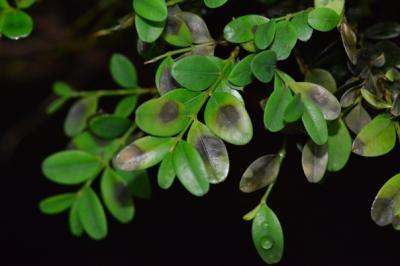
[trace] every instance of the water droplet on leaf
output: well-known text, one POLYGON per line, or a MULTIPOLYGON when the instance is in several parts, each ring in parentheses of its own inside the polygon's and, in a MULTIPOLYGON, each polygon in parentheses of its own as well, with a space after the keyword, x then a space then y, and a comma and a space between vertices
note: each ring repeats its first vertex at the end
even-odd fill
POLYGON ((261 241, 261 246, 264 250, 268 250, 272 248, 273 244, 273 242, 268 238, 263 238, 261 241))

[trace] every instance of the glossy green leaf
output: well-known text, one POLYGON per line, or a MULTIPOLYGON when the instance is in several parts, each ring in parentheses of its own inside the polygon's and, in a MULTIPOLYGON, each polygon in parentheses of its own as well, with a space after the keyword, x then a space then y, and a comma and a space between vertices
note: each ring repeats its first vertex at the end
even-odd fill
POLYGON ((384 226, 388 225, 392 223, 398 223, 399 217, 400 205, 400 174, 397 174, 386 182, 380 190, 377 195, 372 205, 371 212, 371 218, 376 224, 380 226, 384 226))
POLYGON ((139 106, 136 112, 136 123, 140 129, 150 134, 158 136, 171 136, 177 134, 186 126, 189 121, 189 116, 186 114, 185 107, 183 104, 177 101, 169 99, 160 98, 150 100, 139 106))
POLYGON ((257 79, 262 82, 267 83, 268 83, 273 79, 275 72, 277 60, 277 54, 273 51, 265 51, 258 53, 252 60, 250 65, 252 72, 257 79))
POLYGON ((214 184, 223 182, 227 178, 230 166, 228 153, 225 145, 223 141, 214 135, 207 127, 207 126, 196 120, 191 127, 189 131, 187 139, 189 143, 193 145, 197 150, 201 157, 203 161, 208 175, 208 179, 210 183, 214 184))
POLYGON ((160 22, 166 20, 168 14, 167 5, 165 0, 133 0, 133 6, 135 13, 148 20, 153 21, 160 22))
POLYGON ((114 166, 118 169, 125 171, 132 171, 144 169, 148 168, 157 164, 164 158, 169 151, 174 142, 174 138, 164 138, 152 137, 148 136, 137 140, 120 151, 114 159, 114 166))
POLYGON ((284 246, 284 241, 283 232, 279 220, 275 214, 267 205, 263 203, 259 209, 256 216, 253 221, 252 226, 252 239, 258 253, 264 262, 270 264, 274 264, 280 262, 283 254, 284 246))
POLYGON ((328 131, 327 124, 319 107, 309 100, 303 100, 304 107, 304 111, 302 116, 302 120, 305 128, 307 132, 311 138, 316 144, 321 145, 325 144, 328 139, 328 131))
POLYGON ((33 21, 31 17, 23 11, 14 9, 3 13, 2 16, 2 27, 1 32, 7 37, 13 39, 17 39, 26 37, 32 33, 33 27, 33 21))
POLYGON ((126 118, 130 116, 134 111, 136 107, 138 100, 138 96, 136 95, 131 95, 133 96, 128 96, 120 100, 117 105, 114 112, 114 115, 124 118, 126 118))
POLYGON ((67 98, 60 98, 55 100, 47 107, 46 112, 49 114, 53 114, 59 110, 65 105, 68 100, 67 98))
POLYGON ((244 58, 234 66, 228 78, 229 82, 230 82, 235 85, 240 86, 246 86, 252 83, 253 77, 252 71, 250 66, 252 61, 255 56, 256 55, 252 54, 250 55, 249 55, 244 58))
POLYGON ((21 9, 25 9, 30 7, 37 1, 35 0, 18 0, 17 2, 16 0, 17 7, 21 9))
POLYGON ((274 182, 278 176, 280 170, 282 159, 279 155, 266 155, 259 158, 252 163, 250 165, 246 170, 241 178, 239 187, 242 192, 249 193, 262 189, 274 182))
POLYGON ((72 144, 74 148, 87 152, 100 157, 106 161, 110 160, 118 150, 120 145, 118 140, 110 141, 106 141, 98 139, 89 132, 85 132, 72 139, 72 144))
POLYGON ((64 125, 64 130, 67 136, 72 137, 76 136, 80 133, 85 129, 88 118, 96 112, 98 103, 98 99, 93 97, 88 98, 84 98, 75 103, 70 109, 65 120, 64 125))
POLYGON ((258 49, 264 50, 265 49, 269 47, 272 43, 275 37, 276 29, 276 24, 274 20, 270 20, 270 21, 257 27, 257 30, 254 37, 254 42, 258 49))
POLYGON ((187 12, 179 12, 175 15, 179 18, 184 21, 188 28, 190 32, 192 42, 196 44, 201 44, 210 42, 214 41, 210 34, 207 26, 203 19, 199 16, 193 13, 187 12))
POLYGON ((163 189, 169 189, 172 185, 175 179, 176 175, 176 173, 173 164, 173 155, 172 153, 168 153, 165 157, 163 161, 161 163, 158 171, 157 180, 159 187, 163 189))
POLYGON ((145 199, 151 199, 152 189, 149 176, 146 170, 130 171, 126 171, 116 170, 116 172, 124 181, 127 185, 127 192, 132 196, 136 198, 145 199))
POLYGON ((329 133, 327 145, 328 145, 328 163, 327 170, 333 172, 337 172, 343 169, 343 168, 347 163, 350 157, 352 146, 352 139, 348 130, 346 126, 342 120, 338 119, 330 123, 328 127, 328 133, 329 133))
POLYGON ((287 59, 290 55, 297 42, 297 33, 295 28, 291 22, 285 20, 277 23, 276 24, 276 30, 275 39, 270 49, 276 53, 277 55, 277 59, 279 60, 283 60, 287 59))
POLYGON ((316 8, 320 7, 324 7, 329 8, 333 10, 340 16, 344 13, 345 1, 345 0, 314 0, 314 5, 316 8))
POLYGON ((313 31, 313 29, 309 26, 308 21, 308 16, 309 12, 307 11, 299 14, 293 17, 294 18, 290 21, 296 30, 297 35, 298 39, 304 42, 305 42, 309 41, 312 35, 313 31))
POLYGON ((76 193, 67 193, 65 194, 61 194, 50 197, 43 200, 39 203, 39 207, 41 211, 42 212, 49 215, 61 213, 71 207, 76 197, 76 193))
POLYGON ((319 85, 313 83, 303 82, 295 82, 289 84, 290 88, 295 92, 301 94, 303 98, 308 100, 312 102, 319 107, 323 114, 326 120, 334 120, 338 118, 341 112, 341 106, 337 99, 333 94, 323 87, 319 85))
POLYGON ((121 54, 113 54, 113 55, 110 62, 110 72, 113 78, 117 84, 125 88, 135 88, 138 86, 137 77, 137 73, 135 67, 129 59, 125 56, 121 54))
POLYGON ((328 148, 326 144, 322 145, 316 145, 313 141, 309 140, 304 147, 302 153, 302 165, 304 173, 307 179, 311 183, 319 183, 324 176, 327 169, 328 161, 328 148))
POLYGON ((61 97, 70 97, 73 93, 74 92, 70 85, 66 83, 61 81, 58 81, 53 84, 53 93, 61 97))
POLYGON ((229 1, 227 0, 204 0, 204 4, 205 3, 207 7, 212 8, 217 8, 223 5, 227 2, 229 1))
POLYGON ((71 207, 69 213, 69 218, 68 216, 69 222, 69 228, 73 236, 80 236, 82 235, 84 231, 83 226, 80 220, 78 206, 79 208, 79 198, 76 198, 71 207))
POLYGON ((283 129, 285 126, 284 120, 285 112, 289 103, 290 103, 293 97, 291 92, 289 88, 287 88, 281 79, 277 74, 275 77, 274 91, 268 99, 265 108, 264 113, 264 117, 263 119, 265 127, 272 132, 277 132, 283 129))
POLYGON ((178 178, 184 187, 191 193, 196 196, 203 196, 208 192, 209 188, 209 184, 207 171, 200 155, 194 146, 184 141, 180 141, 177 145, 174 151, 173 156, 173 164, 178 178))
POLYGON ((224 31, 224 38, 228 41, 232 43, 244 43, 253 40, 256 27, 265 23, 270 20, 262 16, 256 15, 246 15, 237 18, 232 21, 225 26, 224 31))
POLYGON ((313 10, 309 13, 308 18, 308 22, 311 27, 319 31, 323 32, 327 32, 335 28, 338 24, 340 20, 340 16, 333 10, 329 8, 321 7, 313 10))
POLYGON ((174 46, 182 47, 186 47, 191 45, 192 44, 191 33, 188 27, 184 21, 178 17, 176 16, 168 16, 168 18, 163 37, 166 42, 174 46))
POLYGON ((180 60, 175 63, 172 69, 172 75, 179 84, 188 89, 196 91, 201 91, 206 89, 212 85, 217 79, 220 74, 220 70, 218 66, 211 60, 208 57, 196 55, 192 55, 184 58, 180 60))
POLYGON ((136 15, 135 18, 135 27, 139 37, 141 41, 148 43, 152 43, 156 41, 161 35, 164 29, 166 21, 159 22, 151 21, 141 17, 142 16, 136 15))
POLYGON ((245 145, 252 139, 253 131, 252 123, 248 114, 244 106, 237 98, 230 94, 225 92, 216 92, 211 97, 205 109, 204 118, 207 126, 217 136, 229 143, 237 145, 245 145))
POLYGON ((292 123, 297 121, 302 117, 304 110, 304 106, 300 94, 296 94, 295 96, 291 98, 290 102, 288 102, 286 108, 284 112, 284 121, 288 123, 292 123))
POLYGON ((81 151, 75 151, 66 151, 57 153, 52 155, 45 160, 42 165, 42 170, 45 176, 52 181, 60 184, 69 185, 73 185, 81 183, 95 177, 100 171, 102 167, 102 164, 97 157, 91 154, 81 151))
POLYGON ((348 126, 350 130, 356 134, 358 134, 366 125, 370 123, 371 119, 370 115, 368 113, 364 108, 361 103, 359 103, 351 110, 345 118, 346 125, 348 126))
POLYGON ((374 157, 383 155, 389 152, 394 148, 396 141, 396 134, 394 122, 388 114, 381 114, 376 117, 360 131, 353 143, 353 152, 361 156, 368 157, 374 157))
POLYGON ((239 90, 242 90, 242 87, 237 87, 233 85, 226 80, 222 80, 219 84, 214 91, 215 92, 223 92, 228 93, 235 97, 236 98, 244 105, 245 103, 243 96, 239 93, 239 90))
POLYGON ((113 115, 101 115, 91 119, 89 125, 91 132, 100 138, 108 140, 114 139, 123 135, 130 127, 132 123, 129 119, 113 115))
POLYGON ((122 223, 127 223, 131 221, 134 217, 135 210, 132 198, 130 197, 127 185, 124 181, 115 171, 109 168, 104 171, 102 176, 100 185, 102 198, 106 207, 109 211, 116 219, 122 223))
POLYGON ((107 233, 107 222, 104 210, 99 198, 92 188, 86 186, 81 192, 79 198, 78 208, 79 218, 85 231, 87 232, 90 237, 96 240, 100 240, 106 237, 107 233))
POLYGON ((313 83, 321 86, 326 89, 331 93, 335 93, 337 89, 337 85, 335 80, 331 73, 323 69, 320 69, 317 68, 313 69, 308 69, 305 75, 305 82, 313 83))

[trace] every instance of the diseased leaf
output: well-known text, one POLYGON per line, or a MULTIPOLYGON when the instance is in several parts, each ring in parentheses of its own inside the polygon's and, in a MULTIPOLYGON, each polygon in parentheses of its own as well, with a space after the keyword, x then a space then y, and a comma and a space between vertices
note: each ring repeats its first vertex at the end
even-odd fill
POLYGON ((244 106, 237 98, 230 94, 225 92, 216 92, 211 97, 205 109, 204 118, 207 126, 217 136, 229 143, 237 145, 245 145, 252 139, 253 131, 252 123, 248 114, 244 106))
POLYGON ((348 126, 350 130, 356 134, 358 134, 371 120, 371 118, 367 111, 364 108, 361 103, 359 103, 351 110, 345 118, 346 125, 348 126))
POLYGON ((358 87, 353 87, 345 92, 342 96, 340 102, 340 103, 343 108, 347 108, 353 105, 359 97, 361 95, 360 92, 360 88, 358 87))
POLYGON ((391 119, 390 115, 386 114, 381 114, 376 117, 368 124, 362 129, 353 143, 353 152, 361 156, 368 157, 375 157, 383 155, 389 152, 394 148, 396 141, 396 134, 394 122, 391 119))
POLYGON ((89 117, 96 112, 98 103, 98 99, 94 97, 84 98, 75 103, 70 109, 65 120, 64 125, 64 130, 67 136, 72 137, 76 136, 83 131, 86 127, 86 123, 89 117))
POLYGON ((160 138, 148 136, 137 140, 131 144, 122 149, 114 159, 114 166, 118 169, 125 171, 132 171, 145 169, 155 165, 162 161, 163 159, 169 151, 174 142, 174 138, 160 138))
POLYGON ((309 140, 306 144, 303 149, 302 156, 302 164, 303 170, 307 179, 311 183, 319 183, 324 176, 327 169, 328 161, 328 148, 326 144, 322 145, 316 145, 313 141, 309 140))
POLYGON ((266 187, 274 182, 278 176, 280 170, 282 159, 279 155, 266 155, 259 158, 255 161, 247 168, 242 177, 240 181, 240 190, 246 193, 250 193, 266 187))
POLYGON ((357 37, 355 33, 347 22, 348 21, 343 21, 340 26, 340 30, 342 42, 344 46, 346 53, 350 61, 353 65, 357 65, 357 57, 358 53, 357 44, 357 37))
POLYGON ((265 23, 270 20, 262 16, 256 15, 246 15, 237 18, 232 21, 225 26, 224 31, 224 38, 228 41, 232 43, 243 43, 248 42, 253 40, 256 27, 265 23))
POLYGON ((188 134, 187 141, 195 147, 199 153, 203 161, 208 175, 208 179, 210 183, 215 184, 223 182, 227 178, 229 170, 229 159, 227 150, 225 145, 223 141, 214 135, 207 127, 207 126, 196 120, 192 125, 188 134))
POLYGON ((373 107, 377 109, 387 109, 392 108, 392 104, 387 103, 387 102, 382 99, 378 97, 374 94, 370 92, 364 88, 361 88, 361 94, 364 100, 370 104, 373 107))
POLYGON ((184 21, 189 29, 190 30, 192 42, 196 44, 201 44, 210 42, 214 41, 210 34, 207 26, 203 19, 199 16, 193 13, 187 12, 179 12, 175 15, 184 21))
POLYGON ((329 92, 334 93, 335 93, 337 89, 337 85, 335 80, 331 73, 323 69, 314 68, 316 69, 308 69, 305 75, 305 82, 313 83, 321 86, 328 90, 329 92))
POLYGON ((382 22, 377 24, 376 24, 365 30, 365 35, 367 38, 377 40, 392 39, 397 37, 400 36, 400 24, 397 22, 382 22))
POLYGON ((282 229, 279 220, 275 214, 266 204, 262 204, 258 211, 256 216, 253 220, 252 227, 252 234, 253 242, 255 246, 258 253, 264 262, 270 264, 274 264, 280 262, 283 254, 284 245, 284 241, 282 229))
POLYGON ((170 57, 166 57, 159 66, 156 73, 156 78, 155 82, 159 93, 162 95, 172 90, 180 87, 180 86, 175 80, 172 76, 171 71, 174 64, 174 60, 170 57))
POLYGON ((184 141, 180 141, 177 145, 173 154, 173 164, 178 178, 184 187, 191 193, 196 196, 203 196, 208 192, 209 188, 209 184, 207 172, 201 157, 195 148, 190 144, 184 141))
POLYGON ((184 47, 190 46, 192 44, 191 33, 188 27, 184 21, 178 17, 177 16, 169 15, 168 18, 165 29, 163 35, 164 40, 173 46, 184 47))

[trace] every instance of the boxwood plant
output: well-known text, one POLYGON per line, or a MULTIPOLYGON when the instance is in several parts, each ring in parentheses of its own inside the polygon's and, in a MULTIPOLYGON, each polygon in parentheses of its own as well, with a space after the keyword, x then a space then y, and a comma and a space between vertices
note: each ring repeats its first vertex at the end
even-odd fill
MULTIPOLYGON (((80 91, 61 81, 54 83, 53 89, 58 98, 48 108, 48 113, 54 113, 68 103, 72 103, 64 124, 64 132, 71 140, 66 150, 53 154, 43 161, 42 170, 47 179, 61 185, 77 189, 44 199, 39 205, 41 212, 50 215, 68 211, 70 232, 76 236, 86 235, 97 240, 105 238, 108 233, 105 209, 117 220, 124 224, 130 222, 135 216, 134 198, 150 198, 150 179, 145 169, 158 166, 157 183, 161 189, 167 189, 178 182, 190 193, 198 197, 205 196, 211 187, 228 179, 230 164, 226 143, 242 146, 253 140, 253 123, 263 123, 266 129, 282 136, 282 147, 278 152, 257 158, 245 169, 238 185, 243 193, 266 190, 259 204, 242 218, 252 223, 251 233, 255 248, 263 261, 268 264, 278 263, 282 258, 284 250, 284 233, 277 216, 270 206, 268 199, 283 165, 288 145, 296 145, 301 153, 301 161, 305 176, 310 183, 320 183, 328 174, 342 170, 352 153, 366 157, 374 157, 386 154, 394 148, 400 132, 398 120, 400 113, 400 48, 392 40, 400 36, 400 25, 395 22, 377 24, 358 35, 354 26, 346 21, 345 0, 315 0, 313 6, 303 10, 294 10, 290 13, 267 17, 262 14, 244 14, 226 22, 219 36, 212 36, 202 15, 205 11, 230 4, 228 0, 133 0, 131 12, 115 27, 101 31, 99 35, 109 34, 125 28, 136 28, 138 53, 144 57, 144 64, 158 64, 153 87, 140 87, 134 64, 123 54, 114 54, 110 61, 110 74, 119 89, 80 91), (317 31, 321 35, 335 30, 341 38, 341 49, 347 54, 348 60, 344 73, 335 75, 315 64, 312 68, 296 51, 298 44, 309 41, 317 31), (249 116, 242 93, 252 93, 250 88, 254 83, 267 84, 268 96, 262 103, 263 121, 256 121, 249 116), (290 57, 297 59, 301 77, 285 72, 285 64, 280 63, 290 57), (113 111, 105 112, 102 107, 105 98, 111 98, 115 105, 113 111), (217 57, 213 53, 217 47, 230 52, 227 57, 217 57), (99 181, 99 192, 92 186, 99 181)), ((371 217, 380 227, 391 224, 400 231, 400 175, 396 175, 385 183, 372 204, 371 217)), ((6 37, 15 39, 29 35, 32 30, 32 19, 23 11, 35 1, 22 0, 12 1, 0 0, 0 33, 6 37)), ((262 1, 270 5, 275 1, 262 1)))

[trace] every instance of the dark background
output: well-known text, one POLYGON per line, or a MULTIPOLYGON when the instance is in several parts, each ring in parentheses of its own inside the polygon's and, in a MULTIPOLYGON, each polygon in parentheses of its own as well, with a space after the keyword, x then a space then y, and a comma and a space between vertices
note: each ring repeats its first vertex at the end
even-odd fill
MULTIPOLYGON (((38 212, 37 204, 43 198, 69 189, 48 182, 40 172, 41 161, 51 153, 64 149, 68 141, 61 131, 67 108, 52 117, 45 116, 44 107, 51 99, 51 85, 54 80, 65 80, 82 90, 114 88, 108 73, 108 59, 113 52, 123 52, 136 60, 142 86, 152 86, 155 66, 143 66, 136 53, 135 32, 131 29, 90 42, 85 36, 103 25, 111 25, 114 18, 125 14, 129 5, 120 3, 108 20, 102 10, 93 20, 73 30, 73 22, 93 7, 98 1, 43 1, 30 10, 36 22, 34 34, 27 39, 16 41, 0 40, 0 145, 1 150, 0 199, 0 265, 233 265, 263 265, 252 244, 249 222, 243 221, 240 217, 256 205, 263 192, 246 195, 239 192, 238 183, 245 168, 255 159, 262 155, 275 152, 280 148, 281 136, 270 134, 262 128, 261 111, 257 101, 268 94, 268 88, 257 85, 246 89, 247 106, 252 116, 256 134, 254 140, 246 147, 229 146, 232 167, 228 181, 213 187, 208 195, 202 198, 190 196, 177 182, 169 191, 161 191, 153 181, 154 192, 151 201, 136 200, 137 214, 133 223, 122 225, 109 218, 109 235, 105 241, 96 242, 84 237, 78 239, 69 234, 66 214, 47 217, 38 212)), ((375 225, 370 218, 370 206, 377 192, 387 179, 398 172, 398 148, 385 158, 368 159, 354 156, 342 172, 330 175, 322 185, 308 184, 301 170, 300 155, 291 141, 290 150, 278 182, 270 198, 270 204, 280 218, 285 234, 285 253, 281 265, 399 265, 400 235, 390 227, 382 228, 375 225)), ((225 24, 234 15, 265 11, 265 6, 241 1, 234 2, 206 17, 215 37, 225 24)), ((397 19, 396 9, 387 1, 352 1, 352 7, 369 4, 370 13, 360 15, 355 7, 348 11, 360 16, 361 28, 374 22, 397 19)), ((339 38, 334 32, 303 46, 300 49, 313 51, 314 47, 339 38)), ((288 69, 296 68, 294 61, 290 60, 281 67, 288 69)))

